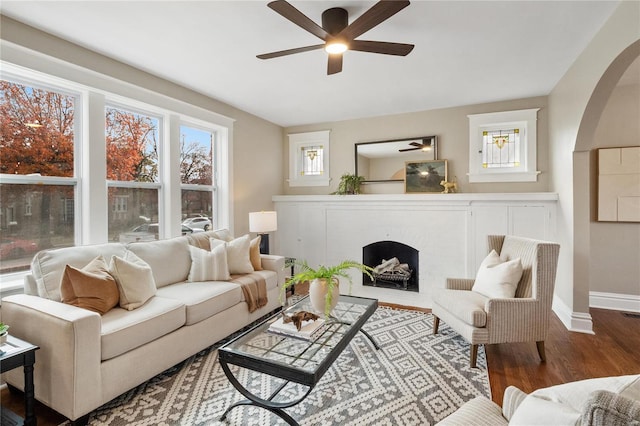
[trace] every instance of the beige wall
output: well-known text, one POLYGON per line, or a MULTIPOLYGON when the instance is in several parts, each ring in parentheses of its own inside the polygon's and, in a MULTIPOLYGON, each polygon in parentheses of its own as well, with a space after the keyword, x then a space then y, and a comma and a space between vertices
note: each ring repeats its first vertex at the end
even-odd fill
MULTIPOLYGON (((581 322, 586 328, 591 329, 591 320, 589 314, 589 266, 591 243, 590 237, 591 207, 590 195, 592 188, 590 169, 592 162, 590 150, 596 124, 608 96, 606 87, 600 85, 603 96, 593 96, 597 86, 607 74, 611 77, 615 70, 608 70, 619 55, 640 37, 639 2, 621 2, 618 8, 558 83, 549 96, 549 119, 550 167, 551 173, 550 190, 559 193, 557 225, 558 237, 561 247, 556 288, 556 294, 567 309, 569 318, 561 318, 569 328, 579 327, 581 322), (587 130, 591 125, 594 130, 587 130)), ((613 86, 619 78, 613 79, 613 86)))
MULTIPOLYGON (((591 255, 589 265, 590 291, 640 296, 640 223, 619 223, 597 222, 593 213, 590 229, 591 255)), ((593 158, 597 159, 597 148, 631 146, 640 146, 640 84, 629 84, 616 87, 606 105, 595 132, 593 158)), ((592 180, 596 179, 597 169, 595 163, 591 168, 592 180)), ((590 198, 597 202, 597 191, 593 191, 590 198)), ((623 79, 630 71, 640 72, 640 66, 627 71, 623 79)), ((636 80, 640 80, 640 74, 636 74, 636 80)))
MULTIPOLYGON (((543 192, 548 190, 549 183, 548 148, 548 113, 546 96, 515 100, 386 116, 285 128, 285 146, 288 150, 287 134, 324 130, 331 130, 330 139, 330 174, 332 179, 329 187, 290 187, 285 184, 285 194, 291 195, 310 194, 317 195, 328 194, 336 190, 341 175, 345 173, 354 173, 354 143, 366 142, 434 135, 438 135, 438 159, 448 159, 448 172, 450 180, 455 176, 462 192, 543 192), (524 109, 539 108, 537 128, 538 134, 537 169, 541 171, 537 182, 527 183, 478 183, 472 184, 468 183, 469 133, 468 114, 524 109)), ((364 193, 404 193, 403 183, 389 183, 387 184, 366 184, 363 188, 364 193)), ((288 152, 284 152, 285 170, 288 170, 288 152)))
MULTIPOLYGON (((231 178, 232 216, 235 235, 248 232, 248 212, 256 210, 272 210, 271 196, 283 192, 282 133, 281 127, 226 104, 122 63, 111 59, 18 22, 1 15, 1 34, 2 40, 64 61, 135 85, 203 109, 234 119, 232 146, 233 174, 231 178)), ((39 65, 37 59, 20 57, 18 65, 32 68, 37 70, 39 65)), ((86 84, 86 73, 79 72, 75 81, 86 84)), ((56 69, 46 70, 55 74, 56 69)), ((7 59, 3 53, 3 59, 7 59)))

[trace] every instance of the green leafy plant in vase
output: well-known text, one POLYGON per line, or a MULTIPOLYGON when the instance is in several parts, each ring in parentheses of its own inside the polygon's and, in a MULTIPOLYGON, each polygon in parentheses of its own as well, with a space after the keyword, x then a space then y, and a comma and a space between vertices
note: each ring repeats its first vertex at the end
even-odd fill
POLYGON ((294 260, 286 263, 285 268, 289 268, 293 266, 298 268, 299 272, 286 280, 281 289, 281 298, 289 286, 302 282, 309 281, 309 295, 311 306, 318 312, 324 312, 325 317, 329 317, 330 313, 335 307, 339 298, 339 278, 345 278, 349 284, 349 292, 351 292, 352 278, 346 271, 353 269, 357 270, 371 277, 372 268, 361 263, 350 260, 345 260, 338 264, 333 266, 327 266, 321 265, 317 268, 311 268, 305 260, 294 260))

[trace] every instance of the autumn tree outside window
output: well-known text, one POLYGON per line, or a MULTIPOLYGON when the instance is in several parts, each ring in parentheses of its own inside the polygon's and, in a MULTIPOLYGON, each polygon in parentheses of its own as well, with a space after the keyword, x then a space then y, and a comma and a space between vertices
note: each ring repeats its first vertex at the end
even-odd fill
POLYGON ((215 133, 210 130, 198 128, 192 125, 181 124, 180 129, 180 163, 181 185, 182 213, 183 219, 199 216, 208 217, 212 223, 207 226, 211 228, 216 221, 213 215, 214 207, 213 203, 214 199, 213 193, 215 189, 214 160, 215 133))

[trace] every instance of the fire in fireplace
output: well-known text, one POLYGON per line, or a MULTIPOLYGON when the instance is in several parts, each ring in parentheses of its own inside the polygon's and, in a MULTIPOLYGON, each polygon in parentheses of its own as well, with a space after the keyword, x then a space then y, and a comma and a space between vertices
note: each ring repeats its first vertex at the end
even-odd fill
POLYGON ((418 292, 419 290, 418 270, 419 264, 419 251, 412 247, 402 243, 394 241, 378 241, 363 247, 363 261, 362 263, 373 268, 373 279, 369 278, 366 274, 363 274, 363 285, 404 290, 418 292))

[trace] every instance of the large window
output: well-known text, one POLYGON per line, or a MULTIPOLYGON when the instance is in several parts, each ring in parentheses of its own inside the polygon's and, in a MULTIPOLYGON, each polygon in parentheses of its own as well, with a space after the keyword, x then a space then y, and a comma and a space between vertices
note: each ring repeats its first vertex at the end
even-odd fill
POLYGON ((159 205, 158 196, 160 187, 157 183, 159 178, 160 119, 147 114, 131 111, 123 108, 107 106, 105 110, 105 129, 107 176, 109 183, 108 199, 109 207, 108 231, 110 240, 124 242, 154 239, 160 236, 158 232, 142 236, 137 234, 142 230, 147 228, 142 225, 158 224, 159 216, 159 205))
POLYGON ((74 161, 74 151, 77 133, 76 129, 75 112, 78 108, 78 96, 47 88, 41 88, 6 80, 0 80, 0 172, 3 177, 0 187, 0 273, 28 270, 33 253, 46 248, 70 246, 74 244, 74 206, 76 183, 74 161))
POLYGON ((229 162, 228 141, 232 120, 209 111, 129 84, 121 84, 101 75, 90 73, 81 75, 84 84, 72 81, 83 71, 39 57, 38 64, 61 74, 54 76, 4 62, 0 66, 0 291, 21 287, 23 271, 28 270, 34 254, 43 249, 116 241, 129 242, 173 237, 186 232, 179 224, 187 218, 194 219, 193 228, 229 226, 229 173, 225 166, 229 162))
POLYGON ((218 219, 213 217, 214 205, 215 176, 214 169, 214 160, 215 132, 187 125, 180 125, 180 168, 181 184, 182 214, 184 227, 182 232, 193 232, 193 228, 207 230, 213 228, 218 219))

